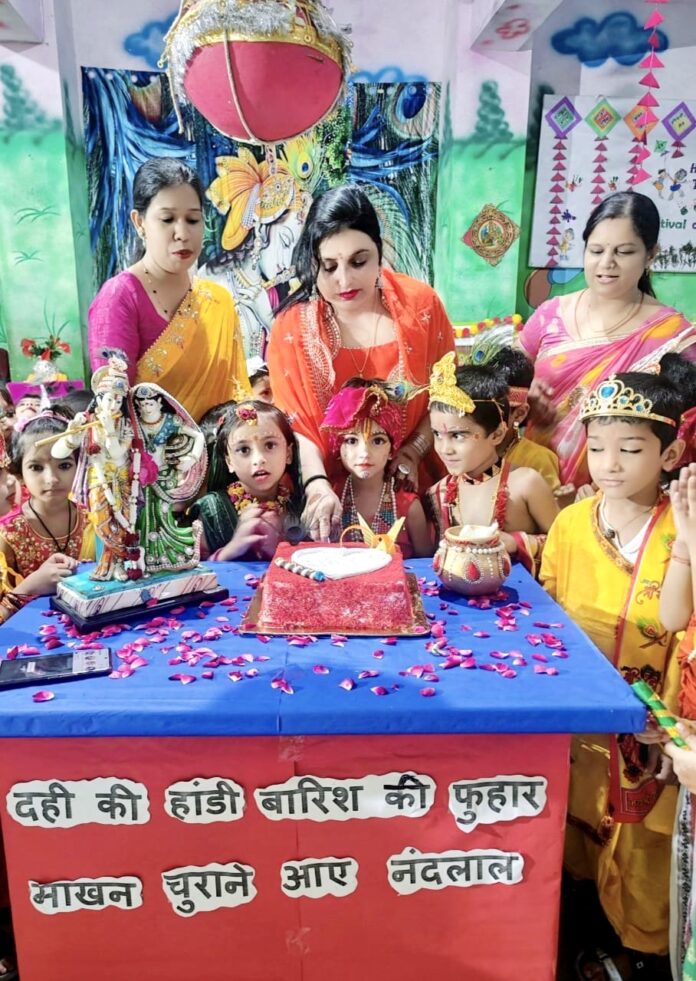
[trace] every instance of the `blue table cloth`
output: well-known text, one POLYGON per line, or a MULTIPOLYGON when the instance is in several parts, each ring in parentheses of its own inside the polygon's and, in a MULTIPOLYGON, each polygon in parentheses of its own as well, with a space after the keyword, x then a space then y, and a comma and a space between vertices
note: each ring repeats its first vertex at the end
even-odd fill
MULTIPOLYGON (((294 646, 287 637, 272 637, 265 642, 252 635, 235 635, 229 628, 238 624, 253 590, 245 576, 262 574, 264 564, 238 562, 216 566, 220 580, 238 600, 238 611, 220 604, 208 608, 190 607, 178 615, 163 614, 167 624, 154 634, 134 625, 104 642, 114 650, 114 660, 136 640, 151 641, 139 654, 147 662, 125 678, 90 678, 41 688, 55 691, 54 700, 35 704, 33 687, 0 691, 0 731, 4 737, 238 736, 324 734, 618 732, 643 730, 645 709, 602 654, 519 565, 505 584, 506 599, 485 610, 450 592, 424 596, 424 606, 441 637, 412 637, 385 644, 390 638, 349 637, 342 647, 325 636, 305 646, 294 646), (183 642, 195 651, 203 646, 224 657, 243 658, 240 663, 207 668, 208 656, 202 656, 196 665, 170 663, 183 642), (428 648, 436 639, 442 648, 470 651, 462 666, 443 667, 454 659, 428 648), (187 630, 202 634, 211 627, 227 630, 214 640, 183 638, 187 630), (503 622, 513 629, 503 629, 497 609, 512 604, 511 619, 503 622), (169 679, 178 673, 195 676, 195 684, 169 679), (559 657, 556 641, 562 641, 567 657, 559 657), (348 678, 356 685, 350 690, 340 684, 348 678), (521 657, 527 663, 514 667, 512 661, 521 657), (377 676, 359 677, 364 672, 377 672, 377 676)), ((0 629, 0 658, 14 645, 43 648, 40 628, 55 624, 62 651, 79 642, 67 636, 57 617, 47 617, 48 600, 33 601, 0 629)), ((432 584, 431 560, 414 560, 407 567, 432 584)))

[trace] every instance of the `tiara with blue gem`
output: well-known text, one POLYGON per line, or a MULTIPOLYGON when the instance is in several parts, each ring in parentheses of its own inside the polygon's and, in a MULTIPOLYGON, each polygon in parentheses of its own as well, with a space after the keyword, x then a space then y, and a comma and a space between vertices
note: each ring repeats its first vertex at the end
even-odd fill
POLYGON ((679 424, 672 418, 653 412, 653 404, 652 400, 628 387, 617 376, 613 375, 598 386, 585 400, 580 415, 580 422, 597 417, 632 417, 665 423, 676 428, 679 424))

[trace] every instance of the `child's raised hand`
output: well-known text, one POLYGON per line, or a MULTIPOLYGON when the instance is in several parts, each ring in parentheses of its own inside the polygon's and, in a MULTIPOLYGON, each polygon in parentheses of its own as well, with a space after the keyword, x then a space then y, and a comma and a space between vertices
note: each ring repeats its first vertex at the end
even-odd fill
MULTIPOLYGON (((217 559, 221 561, 227 561, 238 558, 251 551, 259 554, 260 549, 265 550, 267 541, 271 537, 272 527, 267 519, 268 515, 258 506, 252 505, 243 509, 240 515, 238 525, 230 542, 217 552, 217 559)), ((276 539, 270 554, 275 551, 276 539)))
POLYGON ((688 467, 684 467, 680 470, 678 478, 672 481, 670 485, 670 496, 677 532, 677 538, 682 541, 688 546, 689 550, 696 549, 696 464, 692 463, 688 467))
POLYGON ((78 566, 77 560, 62 553, 57 553, 50 556, 39 568, 24 579, 15 590, 16 593, 26 595, 50 595, 55 593, 57 586, 61 581, 74 573, 78 566))
POLYGON ((535 378, 530 388, 528 399, 530 407, 530 418, 540 425, 549 426, 556 421, 558 414, 553 398, 554 390, 551 386, 535 378))

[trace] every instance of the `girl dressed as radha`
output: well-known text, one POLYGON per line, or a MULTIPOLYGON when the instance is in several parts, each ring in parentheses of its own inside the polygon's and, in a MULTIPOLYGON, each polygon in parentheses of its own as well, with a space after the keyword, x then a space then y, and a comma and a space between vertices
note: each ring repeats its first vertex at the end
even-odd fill
POLYGON ((141 244, 137 261, 105 283, 90 307, 88 322, 89 356, 93 369, 104 363, 103 348, 123 350, 127 363, 130 384, 150 383, 160 385, 180 403, 193 418, 199 418, 215 403, 249 395, 244 353, 235 304, 226 288, 204 279, 191 279, 190 272, 200 255, 203 238, 205 196, 199 179, 192 169, 172 158, 154 158, 139 167, 134 180, 131 219, 141 244))

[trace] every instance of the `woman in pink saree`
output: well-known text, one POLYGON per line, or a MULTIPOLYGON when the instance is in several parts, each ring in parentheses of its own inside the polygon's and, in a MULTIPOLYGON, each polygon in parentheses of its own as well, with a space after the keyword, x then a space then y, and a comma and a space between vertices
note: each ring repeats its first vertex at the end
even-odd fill
POLYGON ((612 373, 652 370, 666 352, 679 352, 696 361, 696 328, 675 309, 663 305, 655 298, 649 278, 650 265, 659 251, 657 243, 660 226, 658 209, 647 196, 633 192, 620 192, 609 196, 593 210, 584 231, 584 269, 587 286, 584 290, 546 301, 533 313, 519 336, 519 344, 536 366, 532 398, 537 404, 524 435, 554 450, 559 459, 562 482, 579 488, 589 483, 584 429, 579 420, 579 410, 586 394, 612 373))

